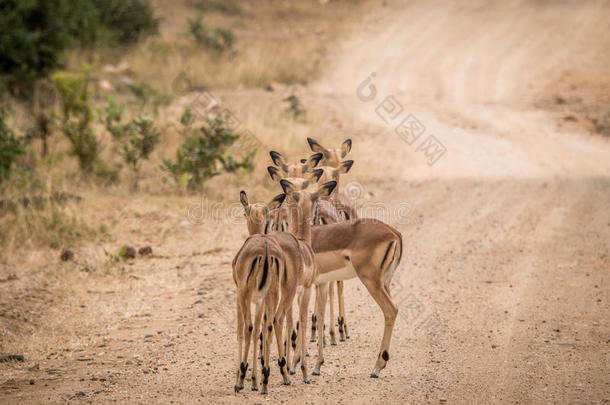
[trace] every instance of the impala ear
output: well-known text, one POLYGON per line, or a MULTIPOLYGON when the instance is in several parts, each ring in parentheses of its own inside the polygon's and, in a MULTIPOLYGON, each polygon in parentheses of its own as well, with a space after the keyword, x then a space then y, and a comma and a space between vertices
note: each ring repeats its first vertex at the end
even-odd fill
POLYGON ((269 153, 272 160, 274 164, 275 165, 280 168, 285 172, 287 173, 288 169, 288 166, 284 160, 283 156, 278 152, 276 151, 270 151, 269 153))
POLYGON ((269 153, 274 165, 279 166, 281 163, 282 157, 280 153, 275 151, 270 151, 269 153))
POLYGON ((280 207, 284 201, 287 195, 283 193, 276 196, 267 204, 266 208, 272 210, 280 207))
POLYGON ((268 172, 272 180, 277 181, 279 181, 281 178, 280 174, 279 176, 279 171, 277 167, 272 166, 268 166, 267 169, 268 172))
POLYGON ((354 162, 353 160, 347 160, 342 162, 341 162, 337 170, 339 174, 344 174, 348 172, 351 168, 354 162))
POLYGON ((342 143, 341 148, 341 158, 343 158, 351 151, 352 143, 351 139, 347 139, 342 143))
POLYGON ((242 190, 241 192, 240 190, 240 201, 247 215, 250 211, 250 207, 249 205, 247 196, 246 192, 242 190))
POLYGON ((312 151, 320 153, 324 153, 324 154, 328 153, 328 151, 314 139, 308 137, 307 140, 312 151))
POLYGON ((316 169, 311 172, 310 177, 311 181, 317 182, 321 179, 320 178, 324 172, 324 169, 318 168, 320 169, 316 169))
POLYGON ((291 182, 285 179, 283 179, 279 181, 285 194, 292 194, 298 191, 294 184, 291 182))
POLYGON ((302 167, 302 174, 308 173, 311 170, 318 165, 318 164, 323 157, 324 156, 320 153, 316 153, 316 154, 311 155, 305 162, 302 167))
POLYGON ((329 181, 320 186, 317 193, 321 197, 325 197, 331 194, 335 188, 338 182, 334 181, 329 181))

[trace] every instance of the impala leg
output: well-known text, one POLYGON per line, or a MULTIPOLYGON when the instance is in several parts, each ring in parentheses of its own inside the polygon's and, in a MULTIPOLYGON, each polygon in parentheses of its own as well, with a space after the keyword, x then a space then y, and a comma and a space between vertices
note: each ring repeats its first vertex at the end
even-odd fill
POLYGON ((270 351, 273 335, 273 319, 275 315, 277 307, 278 297, 277 291, 269 291, 265 300, 265 311, 263 331, 263 358, 261 359, 262 369, 262 383, 261 394, 268 394, 268 384, 270 372, 270 351))
POLYGON ((254 392, 258 390, 258 360, 262 355, 262 348, 261 350, 261 354, 259 357, 257 354, 257 342, 259 336, 261 324, 261 320, 263 311, 263 306, 261 302, 256 303, 255 318, 252 337, 253 341, 253 361, 251 383, 251 388, 254 392))
POLYGON ((252 339, 252 331, 253 329, 250 304, 250 296, 242 297, 243 307, 243 318, 244 326, 243 324, 244 334, 244 350, 242 354, 242 359, 240 365, 240 375, 238 384, 236 384, 236 389, 240 391, 243 387, 243 384, 248 366, 247 357, 248 359, 249 349, 250 343, 252 339))
MULTIPOLYGON (((294 355, 293 360, 291 364, 290 374, 296 374, 296 368, 297 364, 301 361, 301 353, 300 349, 301 345, 301 341, 300 337, 302 333, 301 334, 300 327, 300 312, 301 304, 303 299, 304 289, 300 288, 298 292, 298 297, 299 317, 296 323, 296 327, 293 334, 290 338, 295 337, 293 346, 294 350, 294 355)), ((305 330, 302 331, 305 333, 305 330)))
POLYGON ((349 337, 347 333, 347 327, 345 319, 345 312, 344 297, 343 293, 344 289, 344 281, 337 281, 337 291, 339 311, 338 323, 338 327, 340 336, 340 341, 344 341, 349 337))
POLYGON ((314 310, 312 314, 312 320, 311 333, 310 342, 316 342, 317 326, 317 316, 319 304, 319 296, 318 298, 319 291, 317 285, 315 288, 316 293, 315 298, 314 310))
MULTIPOLYGON (((320 325, 324 324, 325 311, 326 307, 326 299, 328 295, 328 291, 329 287, 328 283, 319 284, 319 290, 320 304, 318 310, 318 318, 320 325)), ((323 328, 320 328, 318 332, 318 360, 315 368, 312 374, 315 375, 320 375, 320 369, 324 361, 323 352, 324 340, 323 335, 324 333, 323 328)))
POLYGON ((306 350, 306 336, 308 311, 308 305, 310 300, 311 292, 311 287, 303 287, 303 295, 300 304, 299 312, 300 320, 300 325, 302 333, 299 334, 300 347, 301 367, 302 372, 303 376, 303 382, 309 385, 310 381, 308 375, 307 365, 306 350))
POLYGON ((241 302, 239 295, 236 300, 237 320, 237 334, 238 352, 237 363, 236 378, 234 387, 235 393, 243 389, 243 379, 240 386, 240 379, 242 372, 243 357, 244 335, 244 320, 241 302))
MULTIPOLYGON (((292 328, 294 328, 293 319, 293 304, 291 303, 288 309, 286 316, 286 338, 287 344, 286 351, 286 355, 287 369, 292 365, 291 360, 292 359, 291 354, 295 354, 297 337, 296 330, 292 328)), ((290 369, 290 374, 294 374, 294 369, 290 369)))
POLYGON ((335 338, 335 334, 334 315, 335 314, 334 307, 334 288, 337 282, 329 282, 329 291, 328 296, 330 308, 330 315, 329 322, 330 330, 329 328, 330 340, 330 345, 338 345, 335 338))
POLYGON ((274 325, 278 351, 278 364, 283 380, 283 385, 290 385, 290 380, 288 376, 288 370, 286 357, 287 347, 286 343, 283 339, 283 333, 284 319, 288 310, 291 309, 294 296, 294 294, 287 293, 283 294, 279 305, 279 309, 274 319, 274 325))
POLYGON ((375 366, 369 377, 378 378, 379 373, 386 365, 389 358, 389 353, 391 337, 396 317, 398 313, 398 309, 390 297, 381 280, 362 278, 361 280, 370 294, 382 310, 384 317, 384 331, 379 353, 375 366))

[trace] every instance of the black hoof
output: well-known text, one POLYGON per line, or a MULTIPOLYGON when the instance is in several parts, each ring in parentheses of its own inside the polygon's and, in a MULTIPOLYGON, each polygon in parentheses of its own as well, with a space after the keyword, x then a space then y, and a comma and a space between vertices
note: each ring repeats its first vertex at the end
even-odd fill
POLYGON ((261 390, 261 395, 267 395, 267 393, 268 393, 266 389, 262 389, 264 390, 261 390))
POLYGON ((345 342, 347 340, 345 338, 341 337, 340 340, 341 342, 345 342))
POLYGON ((337 346, 337 342, 335 341, 331 341, 331 345, 336 346, 337 346))
POLYGON ((295 369, 290 369, 289 372, 290 376, 291 375, 297 374, 296 373, 295 369))
POLYGON ((320 376, 318 375, 320 375, 320 371, 318 370, 313 370, 312 375, 320 376))
POLYGON ((253 391, 258 391, 258 387, 256 386, 252 386, 251 389, 253 391))
POLYGON ((284 380, 283 385, 287 386, 291 385, 291 381, 285 381, 284 380))
POLYGON ((303 378, 303 382, 306 384, 310 384, 311 383, 310 379, 306 378, 303 378))
POLYGON ((310 338, 309 342, 315 342, 318 340, 315 338, 310 338))
POLYGON ((378 378, 378 374, 374 372, 373 371, 370 375, 370 378, 378 378))
POLYGON ((243 386, 235 385, 234 388, 235 392, 238 392, 242 390, 243 388, 243 386))

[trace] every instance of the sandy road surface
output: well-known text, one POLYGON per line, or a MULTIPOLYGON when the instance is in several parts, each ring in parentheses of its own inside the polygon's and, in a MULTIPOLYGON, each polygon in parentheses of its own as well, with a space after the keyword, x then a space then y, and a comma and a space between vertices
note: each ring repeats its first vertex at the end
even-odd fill
POLYGON ((602 403, 610 401, 610 288, 610 142, 575 125, 559 127, 554 116, 535 104, 546 97, 549 86, 564 70, 607 71, 609 56, 600 52, 610 44, 607 26, 610 9, 604 2, 533 2, 488 6, 468 1, 469 5, 391 2, 364 20, 363 28, 339 50, 328 76, 309 91, 306 99, 327 105, 354 140, 352 179, 362 184, 357 193, 364 210, 375 201, 386 203, 390 213, 384 218, 403 232, 405 253, 393 286, 400 313, 394 332, 390 362, 377 381, 369 378, 381 336, 382 313, 357 280, 347 283, 348 313, 352 338, 326 350, 323 374, 307 386, 294 377, 292 387, 281 387, 277 369, 272 369, 270 394, 265 397, 247 390, 237 395, 232 392, 235 344, 233 290, 229 264, 245 230, 239 223, 218 231, 213 224, 176 226, 174 245, 165 247, 171 257, 146 263, 155 270, 133 284, 143 301, 141 309, 105 337, 103 346, 56 352, 40 362, 40 370, 17 372, 0 387, 0 401, 51 402, 75 401, 255 403, 268 402, 319 403, 319 397, 338 403, 491 403, 602 403), (411 146, 393 132, 396 121, 386 124, 375 112, 376 105, 393 94, 406 113, 412 113, 427 129, 411 146), (433 134, 447 150, 432 166, 418 144, 433 134), (375 101, 363 102, 356 97, 357 86, 374 71, 375 101), (223 249, 187 261, 175 255, 200 250, 202 246, 223 249), (410 208, 405 218, 395 214, 406 202, 410 208))

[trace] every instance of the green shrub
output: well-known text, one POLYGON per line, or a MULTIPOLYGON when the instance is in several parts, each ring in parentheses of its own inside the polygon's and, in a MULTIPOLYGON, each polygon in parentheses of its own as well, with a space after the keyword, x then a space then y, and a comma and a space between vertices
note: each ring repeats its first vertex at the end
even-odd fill
POLYGON ((205 180, 225 172, 234 172, 240 169, 251 171, 253 167, 253 160, 257 151, 250 151, 243 156, 241 160, 237 160, 227 151, 239 137, 234 130, 226 125, 225 118, 220 116, 207 121, 207 125, 202 127, 198 130, 192 128, 194 120, 191 111, 187 107, 180 121, 184 127, 182 134, 185 138, 183 143, 176 153, 176 161, 164 159, 161 169, 170 172, 178 183, 184 180, 186 174, 188 178, 188 188, 192 190, 200 188, 205 180))
POLYGON ((196 19, 188 19, 189 32, 198 44, 219 53, 233 51, 235 40, 233 33, 230 29, 216 28, 211 34, 207 29, 200 18, 196 19))
POLYGON ((141 110, 142 109, 150 105, 155 113, 156 114, 160 106, 166 106, 170 104, 172 99, 171 95, 158 91, 148 83, 144 81, 139 81, 129 85, 129 89, 139 102, 141 110))
POLYGON ((99 13, 101 23, 106 29, 110 36, 110 39, 122 43, 129 43, 137 41, 143 36, 149 34, 154 34, 158 32, 159 19, 154 17, 152 6, 149 0, 92 0, 99 13))
POLYGON ((15 162, 19 157, 25 153, 26 139, 17 137, 6 124, 0 115, 0 182, 8 178, 15 162))
POLYGON ((51 79, 59 95, 62 115, 61 130, 71 143, 71 149, 70 153, 78 159, 80 169, 86 174, 91 173, 98 159, 98 145, 97 138, 92 129, 91 125, 93 118, 93 109, 90 101, 88 72, 81 73, 59 72, 53 75, 51 79))

